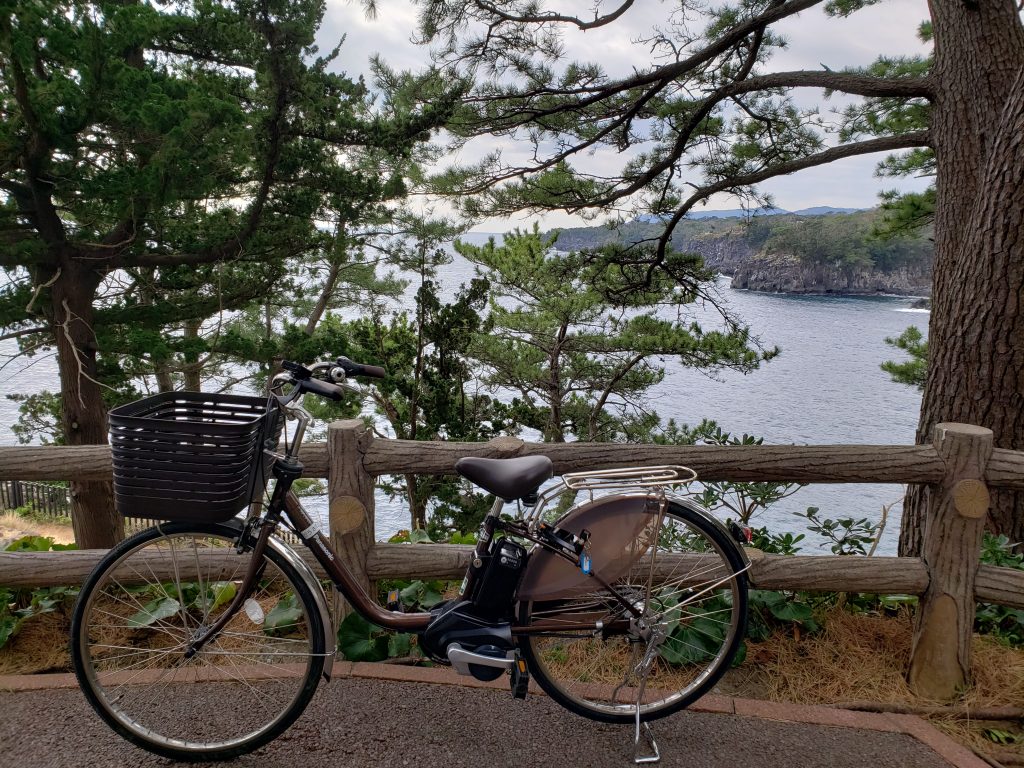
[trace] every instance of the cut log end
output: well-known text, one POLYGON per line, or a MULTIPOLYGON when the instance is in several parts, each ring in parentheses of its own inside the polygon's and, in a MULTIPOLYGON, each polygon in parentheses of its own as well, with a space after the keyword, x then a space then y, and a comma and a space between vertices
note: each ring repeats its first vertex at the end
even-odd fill
POLYGON ((983 518, 987 513, 990 506, 990 495, 986 485, 979 479, 965 479, 958 482, 952 491, 954 504, 958 514, 966 518, 977 519, 983 518))

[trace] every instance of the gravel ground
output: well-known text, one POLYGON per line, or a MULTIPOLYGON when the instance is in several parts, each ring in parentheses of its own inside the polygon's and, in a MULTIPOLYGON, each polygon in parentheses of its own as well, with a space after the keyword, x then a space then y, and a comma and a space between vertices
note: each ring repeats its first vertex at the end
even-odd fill
MULTIPOLYGON (((632 764, 632 728, 594 723, 566 712, 544 696, 532 696, 522 703, 499 691, 357 679, 338 679, 321 687, 306 712, 290 730, 263 749, 230 762, 238 768, 291 768, 409 766, 420 768, 496 768, 530 766, 573 766, 629 768, 632 764)), ((685 712, 653 724, 663 757, 661 765, 706 768, 785 766, 791 768, 948 768, 949 764, 911 736, 852 728, 827 727, 720 714, 685 712)), ((0 694, 0 765, 4 768, 126 768, 180 765, 135 748, 106 728, 76 689, 0 694)))

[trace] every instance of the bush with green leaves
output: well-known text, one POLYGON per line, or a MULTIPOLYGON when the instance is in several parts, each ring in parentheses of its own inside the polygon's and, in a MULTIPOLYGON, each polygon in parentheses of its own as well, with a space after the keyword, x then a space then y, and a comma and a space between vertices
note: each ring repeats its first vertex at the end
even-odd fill
MULTIPOLYGON (((1016 647, 1024 646, 1024 610, 990 603, 977 603, 974 629, 980 633, 991 635, 1005 644, 1016 647)), ((980 563, 1018 570, 1024 570, 1024 555, 1014 551, 1014 544, 1004 535, 995 535, 985 532, 980 557, 980 563)))
POLYGON ((819 534, 831 543, 831 551, 837 555, 865 555, 878 536, 879 526, 864 518, 841 517, 834 520, 830 518, 820 518, 818 507, 809 507, 801 516, 807 518, 809 530, 819 534))
MULTIPOLYGON (((79 591, 78 587, 62 586, 39 588, 14 588, 0 586, 0 648, 4 647, 11 638, 15 636, 25 622, 35 616, 56 611, 76 597, 79 591)), ((52 537, 32 536, 25 536, 10 543, 4 550, 10 552, 39 552, 76 549, 74 544, 65 545, 55 543, 52 537)))

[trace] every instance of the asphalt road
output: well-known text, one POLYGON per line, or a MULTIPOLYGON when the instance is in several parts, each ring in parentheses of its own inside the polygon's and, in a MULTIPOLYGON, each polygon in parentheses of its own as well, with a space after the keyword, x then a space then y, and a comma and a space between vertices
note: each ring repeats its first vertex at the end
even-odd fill
MULTIPOLYGON (((238 768, 345 768, 413 766, 417 768, 519 768, 523 766, 574 766, 627 768, 632 765, 632 728, 594 723, 564 711, 544 696, 531 695, 526 702, 513 700, 508 693, 491 690, 349 678, 340 678, 320 687, 308 710, 290 730, 266 747, 230 762, 238 768)), ((653 724, 663 757, 661 765, 694 768, 769 768, 949 768, 949 764, 928 747, 906 734, 783 722, 734 715, 684 712, 653 724)), ((0 693, 0 766, 14 768, 127 768, 184 765, 137 749, 106 728, 76 689, 0 693)))

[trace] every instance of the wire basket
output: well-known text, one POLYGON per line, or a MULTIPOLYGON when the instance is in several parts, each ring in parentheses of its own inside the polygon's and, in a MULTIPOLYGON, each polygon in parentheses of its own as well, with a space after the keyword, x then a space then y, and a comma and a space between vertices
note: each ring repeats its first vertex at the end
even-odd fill
POLYGON ((257 397, 189 392, 172 392, 159 394, 110 410, 109 419, 116 508, 121 515, 151 519, 194 522, 225 522, 254 501, 261 500, 270 467, 263 454, 265 443, 274 448, 280 435, 281 421, 271 399, 257 397))

